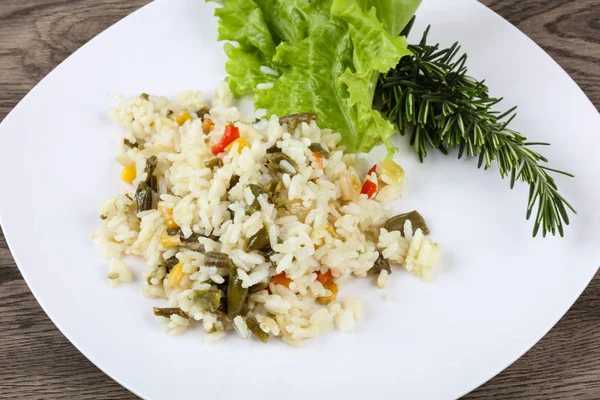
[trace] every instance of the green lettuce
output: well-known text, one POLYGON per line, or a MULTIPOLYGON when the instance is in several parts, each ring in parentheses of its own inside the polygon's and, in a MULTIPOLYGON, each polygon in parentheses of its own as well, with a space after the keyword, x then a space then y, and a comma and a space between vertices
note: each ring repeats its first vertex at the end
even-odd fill
POLYGON ((402 56, 409 55, 405 38, 397 35, 419 6, 420 0, 312 0, 228 0, 215 12, 219 19, 219 39, 230 41, 224 45, 228 58, 226 69, 231 90, 237 96, 253 93, 256 108, 265 108, 269 114, 283 115, 300 112, 315 112, 319 114, 319 126, 339 132, 348 152, 367 152, 383 141, 391 154, 395 150, 388 140, 395 131, 393 125, 372 108, 374 92, 378 76, 395 66, 402 56), (275 76, 264 66, 276 72, 275 76))

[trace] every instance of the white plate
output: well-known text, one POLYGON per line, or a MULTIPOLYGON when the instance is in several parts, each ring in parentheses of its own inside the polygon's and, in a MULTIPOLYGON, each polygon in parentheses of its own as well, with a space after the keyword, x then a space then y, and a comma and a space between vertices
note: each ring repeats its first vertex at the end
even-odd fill
POLYGON ((427 218, 435 239, 444 244, 444 261, 438 281, 430 285, 399 271, 390 276, 389 290, 395 301, 384 303, 382 291, 359 285, 365 304, 365 317, 354 335, 328 334, 300 350, 276 343, 265 346, 256 341, 244 341, 234 336, 214 345, 203 344, 202 334, 193 332, 176 338, 168 337, 155 323, 150 309, 154 302, 139 295, 140 282, 114 290, 107 285, 106 268, 88 236, 98 224, 97 208, 103 198, 122 188, 114 156, 116 125, 108 119, 109 93, 137 94, 143 91, 170 95, 188 87, 210 93, 225 74, 222 45, 216 43, 217 25, 212 16, 214 6, 195 0, 163 0, 152 3, 101 34, 58 67, 23 100, 0 126, 1 221, 10 248, 33 293, 57 326, 92 362, 133 392, 147 398, 230 398, 237 393, 247 398, 261 398, 278 393, 289 399, 332 396, 339 398, 453 398, 468 392, 505 368, 544 335, 569 308, 596 272, 600 259, 600 196, 599 175, 600 119, 597 111, 567 74, 526 36, 476 1, 425 0, 413 32, 421 32, 427 22, 433 25, 431 39, 447 44, 458 39, 469 54, 470 73, 486 79, 494 95, 505 97, 504 107, 519 103, 520 113, 513 127, 535 140, 551 141, 553 147, 543 149, 553 166, 574 172, 576 179, 557 177, 561 191, 579 211, 563 238, 531 238, 532 223, 524 221, 527 187, 519 184, 512 192, 494 171, 477 170, 474 162, 434 154, 421 166, 403 139, 398 158, 407 171, 406 198, 398 206, 405 211, 417 207, 427 218))

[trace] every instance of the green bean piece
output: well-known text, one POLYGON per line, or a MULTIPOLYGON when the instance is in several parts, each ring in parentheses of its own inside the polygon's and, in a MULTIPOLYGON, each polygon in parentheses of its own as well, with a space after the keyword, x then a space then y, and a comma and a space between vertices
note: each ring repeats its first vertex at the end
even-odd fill
POLYGON ((219 168, 223 167, 223 161, 222 159, 218 157, 214 157, 204 162, 205 167, 206 167, 212 170, 212 169, 219 168))
POLYGON ((220 252, 214 251, 210 251, 205 254, 205 266, 211 266, 219 268, 232 268, 232 263, 227 254, 220 252))
POLYGON ((255 200, 252 204, 248 205, 245 207, 245 211, 247 215, 251 215, 260 210, 260 204, 256 201, 255 200))
POLYGON ((167 234, 170 236, 180 235, 181 233, 181 232, 180 228, 168 228, 167 230, 167 234))
POLYGON ((300 122, 304 122, 309 123, 318 120, 318 114, 310 112, 303 112, 305 113, 300 113, 292 114, 280 117, 279 121, 280 125, 282 125, 290 122, 291 120, 296 119, 300 122))
POLYGON ((158 161, 157 157, 153 155, 146 159, 146 164, 144 172, 148 173, 147 181, 149 178, 154 172, 157 166, 158 162, 158 161))
POLYGON ((149 183, 150 188, 155 192, 158 192, 158 178, 154 175, 153 174, 150 178, 149 183))
POLYGON ((292 118, 288 123, 288 132, 293 133, 294 133, 296 129, 300 122, 298 118, 292 118))
POLYGON ((232 321, 236 316, 240 315, 246 302, 247 297, 248 293, 248 288, 242 288, 242 280, 239 278, 237 268, 231 268, 228 282, 227 301, 227 306, 228 310, 227 315, 232 321))
POLYGON ((256 212, 260 210, 260 204, 258 200, 258 196, 262 193, 262 190, 260 186, 255 184, 248 185, 255 198, 252 204, 247 205, 245 209, 246 214, 251 215, 256 212))
POLYGON ((164 264, 166 269, 166 273, 169 273, 179 262, 179 261, 176 256, 173 256, 168 259, 164 260, 163 264, 164 264))
POLYGON ((171 315, 177 315, 183 318, 189 318, 188 314, 184 312, 184 311, 177 307, 171 308, 165 308, 153 307, 153 312, 155 316, 160 316, 170 318, 171 315))
POLYGON ((118 279, 120 275, 118 273, 114 272, 107 274, 107 278, 111 280, 118 279))
POLYGON ((309 147, 309 149, 313 152, 317 152, 321 154, 327 159, 330 157, 330 153, 319 143, 312 143, 309 147))
POLYGON ((265 332, 261 329, 259 324, 255 317, 249 317, 251 318, 246 318, 246 324, 251 333, 258 338, 261 342, 266 343, 267 343, 269 338, 269 334, 265 332))
POLYGON ((148 94, 144 92, 144 93, 141 94, 140 97, 141 98, 147 101, 148 99, 149 101, 149 94, 148 94))
POLYGON ((262 188, 259 185, 255 184, 249 184, 248 186, 255 198, 259 196, 262 192, 262 188))
POLYGON ((298 171, 298 166, 296 162, 284 153, 275 153, 268 157, 267 158, 267 167, 275 172, 288 173, 296 174, 298 171), (291 172, 287 169, 281 166, 282 161, 287 161, 293 168, 295 172, 291 172))
POLYGON ((273 203, 275 203, 275 201, 282 190, 284 185, 283 184, 282 180, 276 177, 275 177, 264 187, 264 191, 268 196, 269 200, 273 203))
POLYGON ((137 148, 139 147, 138 143, 129 141, 128 139, 124 139, 124 144, 129 147, 132 148, 137 148))
POLYGON ((200 108, 196 113, 198 116, 200 118, 204 120, 204 118, 208 113, 209 115, 210 110, 208 107, 204 106, 200 108))
POLYGON ((238 184, 240 179, 240 176, 237 175, 233 175, 230 180, 230 181, 229 185, 228 190, 230 190, 238 184))
POLYGON ((209 289, 207 290, 194 290, 190 297, 190 301, 191 301, 200 308, 201 311, 206 312, 215 312, 219 308, 222 294, 222 291, 217 289, 209 289))
POLYGON ((404 229, 404 225, 406 220, 410 220, 412 225, 413 235, 417 229, 421 229, 424 235, 430 234, 430 230, 427 226, 425 221, 421 214, 415 210, 408 213, 398 215, 391 218, 384 224, 384 228, 389 231, 400 231, 403 237, 405 236, 404 229))
POLYGON ((269 285, 269 281, 263 281, 251 286, 249 289, 249 293, 253 293, 261 291, 266 289, 269 285))
POLYGON ((262 250, 265 258, 270 259, 270 257, 276 253, 270 246, 268 247, 267 247, 262 250))
POLYGON ((367 272, 372 275, 378 275, 382 270, 386 270, 390 275, 392 272, 389 263, 383 256, 381 252, 377 252, 379 253, 378 259, 374 262, 373 267, 367 272))
POLYGON ((196 251, 203 253, 204 253, 205 249, 203 244, 199 243, 199 238, 203 236, 197 233, 193 233, 190 237, 186 238, 185 238, 181 234, 181 239, 184 244, 185 247, 191 250, 196 251))
POLYGON ((145 182, 140 182, 136 190, 135 196, 137 204, 137 208, 138 212, 146 211, 152 209, 153 202, 152 195, 152 188, 145 182))
POLYGON ((261 250, 268 246, 270 242, 269 237, 267 229, 263 227, 255 234, 248 240, 246 247, 246 251, 261 250))
POLYGON ((228 308, 227 300, 228 286, 228 277, 224 277, 224 282, 216 285, 219 290, 221 291, 221 295, 220 304, 218 308, 218 311, 223 312, 221 313, 227 314, 228 308))
POLYGON ((281 149, 275 145, 274 145, 267 149, 266 153, 269 154, 280 153, 281 151, 281 149))

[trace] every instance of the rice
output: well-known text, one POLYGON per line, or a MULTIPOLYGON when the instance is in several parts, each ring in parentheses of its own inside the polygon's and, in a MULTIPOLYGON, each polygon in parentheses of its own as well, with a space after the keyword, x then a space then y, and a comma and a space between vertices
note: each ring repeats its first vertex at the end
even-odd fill
MULTIPOLYGON (((119 105, 109 113, 124 128, 115 160, 123 167, 135 167, 136 177, 123 191, 104 202, 99 209, 102 221, 92 237, 109 262, 108 278, 112 286, 134 280, 123 257, 139 256, 148 264, 142 291, 145 296, 165 300, 164 316, 156 316, 157 321, 173 336, 198 323, 207 334, 207 342, 219 341, 227 331, 235 330, 241 338, 264 333, 299 347, 304 340, 336 328, 343 332, 352 332, 364 313, 360 298, 346 299, 342 307, 343 289, 338 295, 338 288, 351 277, 368 275, 381 255, 395 268, 402 268, 428 280, 434 279, 436 265, 440 263, 440 246, 426 237, 420 229, 413 230, 409 220, 404 226, 404 234, 381 227, 392 215, 386 204, 402 195, 402 182, 384 174, 373 173, 367 178, 377 185, 377 194, 371 198, 359 193, 368 166, 359 155, 343 153, 337 146, 340 135, 311 123, 302 122, 292 131, 275 116, 258 120, 244 116, 232 104, 233 98, 226 84, 219 84, 209 114, 203 115, 208 106, 200 92, 184 91, 172 100, 158 96, 119 99, 119 105), (218 296, 225 296, 232 268, 236 271, 238 289, 250 292, 240 312, 231 319, 219 308, 224 305, 218 296), (205 163, 215 158, 212 149, 234 125, 241 138, 220 154, 217 167, 209 167, 205 163), (150 209, 138 212, 136 189, 153 180, 150 209), (330 154, 318 160, 310 147, 318 143, 330 154), (227 260, 224 265, 209 260, 210 252, 222 253, 227 260), (255 250, 247 248, 258 234, 263 246, 255 250), (151 161, 153 156, 157 165, 153 171, 151 161)), ((385 287, 389 272, 380 270, 375 281, 379 287, 385 287)), ((262 73, 273 74, 265 68, 262 73)))

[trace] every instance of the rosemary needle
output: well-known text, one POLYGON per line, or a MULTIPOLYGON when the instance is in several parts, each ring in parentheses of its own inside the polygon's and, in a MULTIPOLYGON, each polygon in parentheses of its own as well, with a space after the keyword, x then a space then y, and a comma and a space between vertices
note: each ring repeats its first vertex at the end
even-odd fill
MULTIPOLYGON (((547 233, 564 235, 564 226, 569 224, 568 209, 574 213, 575 209, 559 193, 554 179, 549 173, 557 173, 573 177, 570 173, 550 168, 544 164, 549 161, 531 147, 549 144, 528 142, 522 134, 508 128, 515 115, 515 107, 502 113, 493 109, 502 99, 490 97, 488 88, 483 81, 478 81, 467 75, 467 54, 458 55, 460 48, 458 42, 446 49, 440 49, 438 45, 427 45, 428 26, 419 44, 408 46, 413 55, 403 57, 394 69, 380 76, 375 96, 375 106, 389 119, 396 124, 401 134, 410 134, 412 144, 422 163, 429 148, 438 149, 447 155, 449 149, 458 149, 458 159, 464 155, 479 158, 478 167, 490 168, 495 160, 502 178, 509 176, 511 190, 517 180, 525 182, 530 186, 526 215, 527 220, 535 214, 533 233, 534 238, 540 230, 545 238, 547 233)), ((414 18, 400 35, 407 36, 414 22, 414 18)))

